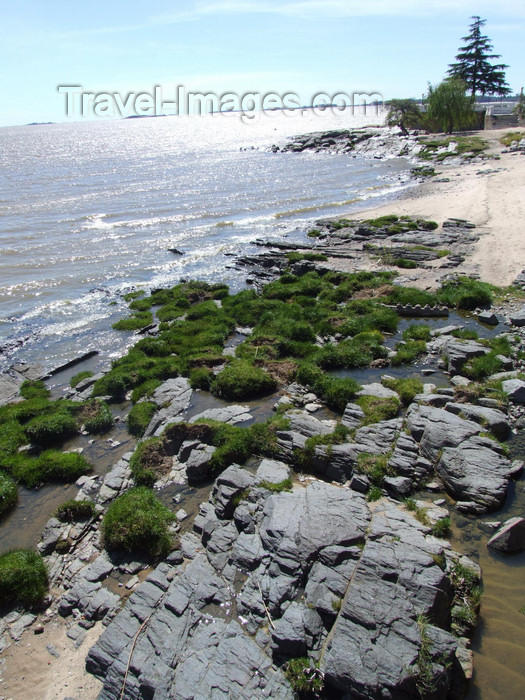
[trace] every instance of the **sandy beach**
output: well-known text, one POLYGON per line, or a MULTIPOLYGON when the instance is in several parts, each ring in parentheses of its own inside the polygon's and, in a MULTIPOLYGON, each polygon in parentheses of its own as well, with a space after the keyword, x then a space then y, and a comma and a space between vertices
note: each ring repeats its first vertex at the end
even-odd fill
MULTIPOLYGON (((503 148, 500 139, 508 130, 483 131, 478 134, 489 143, 488 155, 499 156, 499 159, 453 167, 444 165, 436 165, 437 179, 448 178, 450 182, 436 182, 432 178, 409 192, 403 197, 384 206, 357 212, 358 218, 369 218, 386 214, 409 215, 437 221, 440 225, 446 218, 461 218, 472 222, 484 233, 463 264, 454 270, 461 274, 478 274, 482 280, 500 286, 509 286, 525 267, 525 157, 515 153, 502 153, 503 148)), ((410 277, 418 287, 436 287, 439 276, 432 270, 411 271, 410 277)), ((357 218, 354 211, 348 218, 357 218)), ((525 135, 525 129, 521 128, 521 132, 525 135)), ((341 268, 341 260, 336 263, 341 268)))

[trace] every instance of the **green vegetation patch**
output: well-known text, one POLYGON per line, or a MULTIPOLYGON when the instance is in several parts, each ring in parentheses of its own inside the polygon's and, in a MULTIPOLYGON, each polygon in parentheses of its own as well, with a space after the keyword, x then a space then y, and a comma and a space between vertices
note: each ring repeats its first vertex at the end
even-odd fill
POLYGON ((373 486, 380 487, 385 476, 389 474, 388 462, 391 455, 376 455, 369 453, 360 453, 355 468, 356 472, 367 476, 371 482, 373 486))
POLYGON ((54 515, 59 521, 66 523, 70 523, 90 520, 96 516, 96 511, 94 503, 88 500, 73 500, 75 499, 64 502, 55 510, 54 515))
POLYGON ((211 393, 220 398, 227 400, 234 401, 252 399, 269 394, 276 390, 277 384, 274 378, 269 375, 266 371, 243 360, 234 361, 218 374, 212 382, 210 388, 211 393))
POLYGON ((30 442, 44 446, 56 445, 78 433, 78 427, 75 418, 67 411, 59 411, 61 410, 47 414, 39 415, 31 419, 25 427, 25 432, 30 442))
POLYGON ((420 324, 412 324, 403 331, 402 336, 403 340, 407 341, 410 340, 421 340, 426 342, 430 341, 432 336, 430 327, 426 325, 420 324))
POLYGON ((115 330, 126 331, 132 331, 139 330, 149 325, 153 322, 153 316, 151 312, 147 311, 140 311, 125 319, 121 319, 112 325, 115 330))
POLYGON ((19 393, 22 397, 26 399, 33 399, 38 398, 45 399, 49 398, 50 394, 49 390, 42 381, 38 380, 25 380, 20 387, 19 393))
POLYGON ((305 657, 290 659, 285 666, 285 675, 293 690, 301 697, 319 697, 319 693, 323 690, 324 684, 323 676, 316 667, 314 662, 305 657))
MULTIPOLYGON (((170 472, 173 466, 173 458, 169 455, 162 438, 154 437, 144 441, 139 444, 134 452, 130 461, 130 466, 133 477, 137 485, 151 487, 158 480, 170 472)), ((137 404, 138 407, 143 404, 137 404)))
POLYGON ((525 137, 525 133, 516 131, 514 132, 509 132, 500 138, 500 143, 507 147, 511 146, 513 142, 518 142, 525 137))
POLYGON ((48 584, 47 572, 42 557, 37 553, 31 550, 19 549, 0 555, 0 599, 2 606, 9 606, 21 603, 24 607, 31 607, 41 602, 47 592, 48 584))
POLYGON ((76 374, 71 378, 70 383, 71 388, 76 388, 80 382, 93 376, 93 372, 86 370, 76 374))
POLYGON ((113 417, 109 408, 105 402, 95 399, 85 403, 78 417, 84 422, 85 430, 90 433, 97 434, 107 432, 114 424, 113 417))
POLYGON ((469 636, 472 632, 477 622, 483 591, 481 580, 477 572, 473 569, 456 562, 449 572, 449 577, 453 587, 454 593, 453 603, 451 612, 452 616, 452 622, 451 627, 453 632, 458 636, 469 636))
POLYGON ((285 491, 291 491, 293 486, 293 482, 289 477, 280 482, 276 483, 263 480, 259 483, 259 487, 263 488, 270 491, 279 493, 285 491))
POLYGON ((451 308, 470 310, 480 307, 490 306, 493 300, 493 296, 496 289, 494 286, 466 276, 462 276, 453 280, 445 282, 437 294, 439 302, 451 308))
POLYGON ((475 157, 483 153, 488 147, 488 143, 483 139, 477 136, 465 136, 453 135, 455 136, 437 137, 420 137, 419 141, 424 147, 422 151, 418 154, 418 158, 433 160, 438 162, 442 162, 448 158, 460 155, 464 157, 475 157), (458 144, 454 150, 437 154, 438 149, 448 148, 451 143, 458 144))
POLYGON ((131 408, 127 418, 127 424, 129 432, 136 437, 142 437, 158 408, 154 402, 143 401, 136 404, 131 408))
POLYGON ((384 386, 398 393, 403 406, 407 406, 411 404, 415 396, 423 392, 423 383, 421 380, 414 378, 402 378, 398 379, 390 378, 383 378, 382 383, 384 386))
POLYGON ((77 453, 65 453, 55 450, 48 450, 34 458, 18 455, 8 460, 6 467, 14 478, 31 488, 43 483, 58 482, 72 483, 81 476, 90 472, 92 467, 83 456, 77 453))
POLYGON ((153 491, 145 487, 139 487, 130 490, 119 496, 110 504, 102 522, 102 535, 105 548, 143 554, 156 559, 166 556, 173 549, 175 544, 173 537, 168 528, 175 519, 175 515, 156 498, 153 491))
POLYGON ((356 402, 361 408, 365 414, 362 422, 363 426, 395 418, 399 414, 400 402, 397 397, 380 398, 375 396, 364 395, 357 398, 356 402))
POLYGON ((421 340, 409 340, 402 343, 398 343, 396 346, 396 354, 391 359, 391 364, 394 366, 413 363, 416 359, 427 352, 427 347, 425 341, 421 340))
POLYGON ((0 519, 15 506, 18 500, 18 492, 16 484, 12 478, 4 472, 0 470, 0 519))
POLYGON ((325 261, 329 258, 325 254, 312 252, 306 253, 291 252, 286 254, 287 259, 291 263, 299 262, 304 260, 309 261, 325 261))

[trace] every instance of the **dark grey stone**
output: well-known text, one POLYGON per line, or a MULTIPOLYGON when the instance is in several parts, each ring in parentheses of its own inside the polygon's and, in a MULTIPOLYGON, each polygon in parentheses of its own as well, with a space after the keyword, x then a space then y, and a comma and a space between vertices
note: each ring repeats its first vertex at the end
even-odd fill
POLYGON ((515 517, 506 521, 502 526, 492 537, 488 542, 488 546, 496 550, 507 553, 516 553, 525 550, 525 519, 520 517, 515 517))
POLYGON ((386 476, 383 481, 383 487, 391 497, 401 500, 411 494, 413 483, 411 478, 401 476, 395 477, 386 476))
POLYGON ((525 404, 525 384, 522 380, 515 378, 517 379, 509 379, 502 382, 502 389, 512 403, 525 404))

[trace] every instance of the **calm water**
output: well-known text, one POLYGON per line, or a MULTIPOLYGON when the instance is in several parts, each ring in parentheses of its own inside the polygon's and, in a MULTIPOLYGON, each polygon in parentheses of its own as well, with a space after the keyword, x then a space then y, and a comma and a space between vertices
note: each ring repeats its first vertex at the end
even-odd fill
POLYGON ((0 343, 4 348, 0 369, 5 369, 15 359, 42 360, 49 368, 93 345, 107 354, 118 351, 117 335, 109 331, 110 321, 122 316, 126 309, 118 293, 137 286, 164 286, 177 283, 182 276, 242 285, 245 274, 230 270, 232 255, 249 250, 251 241, 260 236, 301 236, 315 218, 366 206, 366 200, 388 197, 408 185, 408 164, 399 158, 385 162, 323 154, 271 154, 267 147, 297 133, 361 126, 381 119, 354 116, 342 114, 291 116, 276 114, 246 125, 236 116, 179 117, 6 128, 0 129, 0 343), (13 353, 14 341, 26 338, 24 348, 13 353), (167 251, 173 247, 185 252, 181 257, 167 251))

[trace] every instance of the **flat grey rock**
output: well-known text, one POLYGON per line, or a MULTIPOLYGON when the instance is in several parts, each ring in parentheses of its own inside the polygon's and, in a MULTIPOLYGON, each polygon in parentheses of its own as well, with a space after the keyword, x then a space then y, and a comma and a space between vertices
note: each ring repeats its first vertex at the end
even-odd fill
POLYGON ((199 414, 192 417, 188 422, 193 423, 201 419, 213 420, 226 423, 233 425, 251 420, 252 417, 247 406, 236 405, 232 405, 219 408, 209 409, 199 414))
POLYGON ((159 410, 152 418, 144 434, 144 438, 160 435, 166 426, 172 422, 181 421, 183 412, 188 408, 191 398, 193 392, 187 379, 183 377, 169 379, 156 389, 151 398, 152 402, 156 404, 159 410))
POLYGON ((318 435, 325 435, 331 433, 333 430, 334 426, 333 422, 327 423, 316 418, 306 412, 290 411, 286 414, 290 421, 290 430, 299 434, 306 438, 312 437, 318 435))
POLYGON ((290 477, 290 467, 283 462, 277 460, 263 459, 256 471, 256 481, 259 483, 263 481, 274 484, 278 484, 284 481, 290 477))
POLYGON ((477 422, 494 434, 498 439, 505 440, 510 434, 511 429, 507 417, 502 411, 491 408, 470 404, 460 403, 451 403, 446 404, 445 410, 457 415, 461 415, 467 419, 477 422))
POLYGON ((363 385, 357 395, 360 396, 373 396, 379 398, 399 398, 398 394, 394 391, 386 387, 379 383, 372 383, 363 385))
POLYGON ((364 418, 364 412, 359 405, 349 402, 346 407, 341 420, 341 424, 348 428, 350 430, 357 428, 361 423, 364 418))

